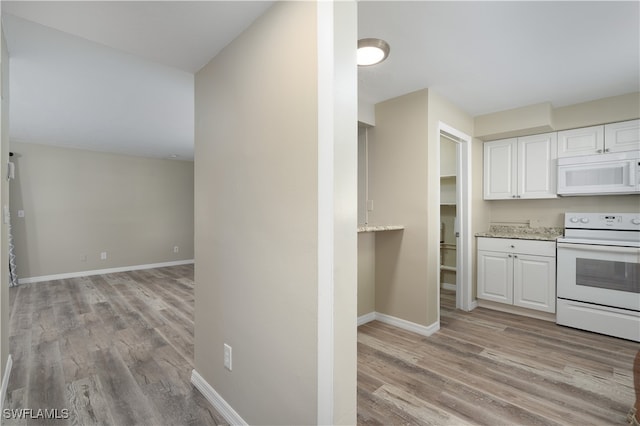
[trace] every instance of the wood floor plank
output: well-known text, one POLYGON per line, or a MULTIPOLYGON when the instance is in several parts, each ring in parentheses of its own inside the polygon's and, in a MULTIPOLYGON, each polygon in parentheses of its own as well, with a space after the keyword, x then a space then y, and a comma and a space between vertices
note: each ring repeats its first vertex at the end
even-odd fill
POLYGON ((444 291, 441 301, 441 329, 428 338, 374 321, 358 328, 358 424, 393 424, 400 420, 395 412, 387 416, 383 407, 392 406, 410 413, 419 421, 432 424, 461 423, 492 425, 496 424, 543 425, 602 425, 623 424, 634 399, 631 370, 634 356, 640 348, 637 343, 559 326, 550 322, 479 308, 469 313, 455 310, 455 293, 444 291))
POLYGON ((88 330, 84 328, 76 328, 62 332, 58 340, 61 353, 65 355, 62 358, 62 363, 65 380, 65 383, 75 381, 93 374, 93 365, 90 361, 90 355, 92 351, 97 350, 97 347, 86 345, 89 338, 88 330))
MULTIPOLYGON (((376 425, 464 424, 573 425, 594 425, 622 424, 633 399, 631 365, 640 344, 558 326, 549 322, 479 308, 469 313, 454 310, 455 296, 448 292, 441 302, 441 330, 428 338, 375 321, 358 328, 358 423, 376 425)), ((6 408, 69 408, 69 420, 4 420, 9 425, 73 424, 210 425, 226 423, 189 381, 193 363, 193 265, 21 285, 11 289, 10 344, 14 365, 7 392, 6 408)))
POLYGON ((8 389, 18 389, 26 387, 28 382, 28 372, 31 354, 32 354, 31 345, 31 334, 27 329, 25 332, 16 334, 9 337, 9 347, 11 348, 12 358, 12 367, 8 385, 8 389))
POLYGON ((73 426, 98 425, 110 426, 117 423, 111 415, 105 399, 103 396, 103 391, 99 381, 95 375, 90 375, 86 377, 69 383, 68 382, 66 390, 66 397, 68 401, 73 426))
POLYGON ((102 395, 110 409, 110 413, 116 424, 127 425, 155 425, 162 424, 161 419, 151 407, 141 389, 135 380, 129 367, 114 347, 93 352, 92 362, 95 366, 96 375, 103 390, 102 395))
MULTIPOLYGON (((15 410, 19 410, 22 408, 27 406, 26 393, 26 386, 24 387, 16 388, 13 390, 7 392, 7 397, 4 408, 12 411, 15 410)), ((8 418, 3 416, 2 425, 5 426, 26 426, 27 422, 26 418, 22 417, 8 418)))
POLYGON ((435 405, 397 387, 389 385, 383 385, 374 392, 375 396, 389 402, 398 408, 414 417, 432 425, 458 425, 463 426, 471 423, 453 415, 435 405))
POLYGON ((557 421, 561 419, 574 420, 573 424, 587 424, 589 419, 600 418, 605 421, 611 410, 601 408, 608 396, 595 395, 587 389, 571 385, 573 378, 569 375, 564 375, 544 369, 532 369, 524 363, 513 364, 506 362, 504 358, 487 358, 485 353, 471 355, 457 349, 455 340, 442 336, 437 336, 425 349, 425 353, 429 353, 432 365, 439 360, 447 361, 435 367, 454 377, 465 375, 464 379, 479 389, 484 389, 503 398, 508 398, 520 405, 535 410, 536 408, 557 421), (586 413, 591 417, 581 418, 582 413, 586 413), (487 384, 484 380, 491 380, 487 384))
POLYGON ((14 362, 7 393, 6 409, 67 408, 70 418, 50 421, 43 419, 4 419, 3 424, 20 426, 49 424, 72 425, 225 425, 225 420, 189 382, 193 366, 193 311, 194 301, 193 265, 162 268, 143 273, 118 273, 23 285, 10 289, 13 302, 10 314, 10 350, 14 362))
MULTIPOLYGON (((58 341, 44 341, 36 345, 32 345, 33 354, 31 360, 28 377, 27 395, 26 399, 27 403, 27 407, 35 410, 42 409, 54 409, 61 410, 68 407, 64 396, 65 392, 64 379, 60 350, 58 341)), ((65 419, 55 420, 43 418, 40 424, 48 424, 65 425, 70 423, 65 419)))

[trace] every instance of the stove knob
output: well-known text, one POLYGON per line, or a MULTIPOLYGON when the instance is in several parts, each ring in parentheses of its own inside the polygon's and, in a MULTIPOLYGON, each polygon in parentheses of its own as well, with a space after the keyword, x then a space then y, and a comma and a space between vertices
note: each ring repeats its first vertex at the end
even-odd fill
POLYGON ((589 219, 585 217, 584 217, 580 219, 580 222, 584 224, 588 223, 589 221, 589 219))
POLYGON ((570 220, 571 223, 576 223, 580 220, 576 217, 571 217, 570 220))
POLYGON ((640 225, 640 219, 638 218, 634 218, 631 220, 632 224, 636 225, 640 225))

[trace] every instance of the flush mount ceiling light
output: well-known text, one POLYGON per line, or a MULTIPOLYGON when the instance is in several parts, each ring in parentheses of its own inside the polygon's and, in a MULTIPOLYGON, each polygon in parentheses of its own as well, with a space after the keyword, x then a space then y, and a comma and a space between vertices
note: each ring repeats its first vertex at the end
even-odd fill
POLYGON ((368 66, 377 64, 383 61, 388 57, 390 50, 388 43, 383 40, 375 38, 366 38, 358 40, 357 61, 358 66, 368 66))

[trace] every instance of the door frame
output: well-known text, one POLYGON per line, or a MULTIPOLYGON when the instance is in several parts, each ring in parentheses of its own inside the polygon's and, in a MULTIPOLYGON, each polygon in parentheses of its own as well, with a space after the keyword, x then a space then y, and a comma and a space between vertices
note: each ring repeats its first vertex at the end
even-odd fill
MULTIPOLYGON (((456 212, 459 236, 456 242, 456 264, 457 268, 456 275, 456 308, 466 311, 472 311, 476 306, 472 299, 472 249, 471 202, 472 174, 471 148, 472 138, 468 135, 440 121, 438 121, 438 135, 446 137, 457 143, 456 156, 457 169, 456 186, 456 212)), ((440 194, 438 190, 438 215, 440 215, 440 194)), ((440 317, 440 297, 438 297, 438 321, 440 317)), ((440 158, 440 140, 438 140, 437 149, 439 160, 440 158)), ((437 164, 438 176, 440 176, 440 160, 437 164)), ((440 276, 438 272, 438 292, 440 292, 440 276)))

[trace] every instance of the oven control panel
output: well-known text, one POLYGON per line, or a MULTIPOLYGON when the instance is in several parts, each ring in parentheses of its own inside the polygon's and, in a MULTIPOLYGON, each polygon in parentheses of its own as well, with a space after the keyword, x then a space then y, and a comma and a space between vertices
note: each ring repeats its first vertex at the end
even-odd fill
POLYGON ((625 230, 631 230, 640 231, 640 214, 632 213, 571 213, 567 212, 565 215, 565 228, 578 229, 602 229, 625 230))

